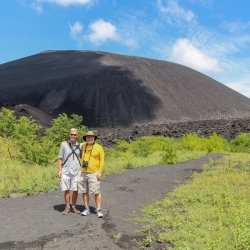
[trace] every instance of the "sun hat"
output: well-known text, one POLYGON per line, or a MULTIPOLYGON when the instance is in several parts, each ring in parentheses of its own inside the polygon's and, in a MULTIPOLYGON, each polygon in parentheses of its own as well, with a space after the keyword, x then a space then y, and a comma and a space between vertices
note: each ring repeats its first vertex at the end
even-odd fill
POLYGON ((86 137, 89 136, 94 136, 96 141, 97 137, 98 136, 93 133, 95 132, 89 131, 86 133, 87 134, 83 136, 83 138, 86 142, 86 137))

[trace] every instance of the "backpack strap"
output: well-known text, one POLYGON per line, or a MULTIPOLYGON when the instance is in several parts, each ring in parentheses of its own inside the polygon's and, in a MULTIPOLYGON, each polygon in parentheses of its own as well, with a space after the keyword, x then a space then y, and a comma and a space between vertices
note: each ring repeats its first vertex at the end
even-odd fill
POLYGON ((73 158, 74 160, 74 155, 76 156, 80 165, 81 165, 80 162, 80 160, 75 151, 78 149, 80 152, 80 156, 82 153, 82 152, 80 148, 80 143, 76 144, 76 146, 74 150, 72 146, 69 142, 68 140, 67 143, 68 145, 72 151, 67 157, 65 161, 63 162, 62 167, 63 167, 68 160, 71 155, 73 154, 73 158))

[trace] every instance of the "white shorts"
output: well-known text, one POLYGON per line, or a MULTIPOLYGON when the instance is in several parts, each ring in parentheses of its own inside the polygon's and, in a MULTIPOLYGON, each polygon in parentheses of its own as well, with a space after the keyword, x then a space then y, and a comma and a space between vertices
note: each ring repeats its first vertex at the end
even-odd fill
POLYGON ((61 180, 60 182, 60 186, 62 191, 68 191, 66 190, 76 191, 78 190, 77 185, 77 175, 66 174, 62 174, 61 180))

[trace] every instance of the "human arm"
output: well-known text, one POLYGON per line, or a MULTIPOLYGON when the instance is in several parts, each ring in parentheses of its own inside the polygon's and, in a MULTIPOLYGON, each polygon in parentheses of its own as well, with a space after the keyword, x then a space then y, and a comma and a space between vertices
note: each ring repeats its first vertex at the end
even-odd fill
POLYGON ((58 177, 61 178, 62 176, 62 166, 63 160, 64 159, 60 158, 58 160, 58 177))
POLYGON ((101 178, 103 168, 104 164, 104 151, 102 147, 100 147, 100 152, 99 159, 100 163, 99 161, 99 167, 97 175, 97 180, 100 180, 101 178))

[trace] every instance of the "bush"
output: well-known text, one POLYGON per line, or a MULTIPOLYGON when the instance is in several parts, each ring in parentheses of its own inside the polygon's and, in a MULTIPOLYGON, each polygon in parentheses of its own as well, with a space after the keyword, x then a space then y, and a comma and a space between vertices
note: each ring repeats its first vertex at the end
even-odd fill
POLYGON ((137 157, 146 157, 151 153, 152 153, 150 149, 150 144, 146 139, 142 137, 143 138, 140 138, 136 140, 131 143, 131 147, 130 149, 134 156, 135 155, 137 157))
POLYGON ((213 134, 209 136, 205 143, 207 152, 228 152, 230 151, 230 147, 226 139, 222 137, 214 132, 213 134))
POLYGON ((25 163, 33 163, 45 166, 52 164, 56 161, 60 143, 63 141, 68 140, 69 136, 69 132, 71 128, 77 128, 79 139, 86 133, 87 127, 81 125, 82 117, 77 115, 73 114, 69 118, 66 114, 62 114, 52 121, 52 127, 48 129, 43 137, 39 136, 38 132, 40 128, 33 119, 28 117, 22 116, 18 119, 14 116, 14 112, 4 108, 3 107, 0 113, 0 135, 3 137, 8 137, 18 149, 15 157, 25 163))
POLYGON ((162 158, 160 162, 162 164, 176 164, 177 160, 177 151, 175 147, 172 144, 168 143, 170 144, 165 144, 164 149, 163 147, 164 152, 162 158))
POLYGON ((231 152, 242 153, 250 153, 250 134, 246 133, 240 133, 235 139, 230 142, 230 148, 231 152))
POLYGON ((180 149, 193 151, 197 150, 197 151, 205 149, 204 148, 204 141, 206 140, 205 138, 201 138, 196 135, 196 133, 189 133, 184 135, 180 141, 180 149))
POLYGON ((13 135, 14 129, 16 123, 16 119, 14 115, 14 111, 12 111, 3 107, 1 112, 0 113, 0 134, 2 137, 6 137, 11 136, 13 135))
POLYGON ((183 136, 180 142, 180 149, 195 151, 205 151, 209 153, 212 152, 228 152, 230 151, 230 147, 226 139, 223 138, 219 135, 214 132, 214 133, 207 138, 200 138, 194 133, 187 134, 183 136))
POLYGON ((130 144, 129 146, 129 143, 123 140, 121 140, 115 139, 114 141, 115 145, 115 149, 121 152, 126 152, 129 148, 130 144))
POLYGON ((48 138, 54 142, 59 146, 62 141, 67 141, 69 138, 69 132, 71 128, 77 128, 78 132, 78 138, 81 139, 85 134, 87 130, 87 126, 81 125, 81 123, 83 119, 80 115, 72 114, 70 118, 64 113, 59 115, 56 119, 53 119, 52 123, 52 127, 48 128, 45 134, 48 138))

